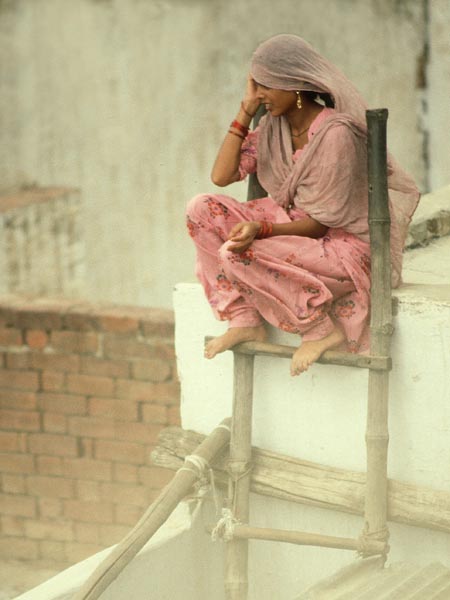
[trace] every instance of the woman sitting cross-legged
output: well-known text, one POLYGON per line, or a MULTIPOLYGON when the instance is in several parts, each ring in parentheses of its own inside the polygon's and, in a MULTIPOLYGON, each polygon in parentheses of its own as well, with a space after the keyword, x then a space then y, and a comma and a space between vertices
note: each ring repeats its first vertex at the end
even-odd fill
MULTIPOLYGON (((284 34, 266 40, 254 53, 243 100, 218 153, 212 172, 212 181, 219 186, 226 186, 254 172, 270 196, 244 203, 222 194, 201 194, 191 199, 187 209, 187 225, 197 249, 196 272, 216 317, 229 322, 229 331, 206 344, 205 355, 209 359, 240 342, 265 339, 264 321, 283 330, 301 335, 301 343, 291 362, 291 375, 297 375, 304 371, 328 349, 340 347, 352 352, 362 352, 368 348, 368 327, 370 312, 370 254, 368 225, 367 138, 364 101, 348 79, 300 37, 284 34), (262 102, 268 110, 255 131, 249 132, 249 123, 262 102)), ((409 222, 418 202, 419 192, 412 179, 389 156, 388 177, 391 223, 391 260, 394 287, 401 281, 402 251, 409 222)))

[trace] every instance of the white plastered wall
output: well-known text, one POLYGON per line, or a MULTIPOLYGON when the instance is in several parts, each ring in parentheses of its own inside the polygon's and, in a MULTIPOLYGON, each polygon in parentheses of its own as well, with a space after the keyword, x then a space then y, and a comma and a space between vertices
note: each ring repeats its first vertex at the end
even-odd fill
MULTIPOLYGON (((450 286, 406 286, 397 292, 399 303, 392 349, 394 365, 390 380, 390 426, 389 477, 405 482, 450 492, 450 389, 448 385, 448 365, 450 361, 450 286)), ((368 373, 359 369, 316 364, 298 379, 289 377, 287 359, 255 358, 253 444, 272 451, 351 470, 365 471, 365 429, 368 373)), ((214 321, 200 285, 180 283, 175 292, 177 360, 182 387, 182 428, 208 433, 225 417, 231 414, 232 388, 232 353, 225 353, 210 361, 203 358, 203 337, 223 332, 225 324, 214 321)), ((252 542, 250 548, 251 598, 262 600, 274 598, 292 598, 304 588, 353 560, 352 552, 300 547, 266 542, 252 542), (276 596, 281 586, 284 594, 276 596)), ((250 522, 255 525, 303 530, 347 537, 358 537, 363 525, 362 518, 253 495, 250 522)), ((450 564, 450 535, 390 523, 391 561, 404 560, 424 565, 435 560, 450 564)), ((296 337, 270 328, 271 341, 295 345, 299 341, 296 337)))

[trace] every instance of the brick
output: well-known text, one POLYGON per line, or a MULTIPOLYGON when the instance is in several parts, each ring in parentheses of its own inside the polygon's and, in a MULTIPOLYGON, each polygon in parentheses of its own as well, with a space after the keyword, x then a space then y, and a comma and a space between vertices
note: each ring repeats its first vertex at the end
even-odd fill
POLYGON ((36 391, 39 387, 39 379, 37 373, 18 370, 4 369, 0 369, 0 387, 5 388, 25 390, 36 391))
POLYGON ((137 483, 138 475, 138 471, 137 466, 133 465, 119 463, 115 463, 113 467, 113 480, 117 482, 137 483))
POLYGON ((100 503, 96 503, 80 500, 64 500, 64 516, 67 518, 82 522, 103 523, 108 523, 112 522, 113 516, 113 504, 106 502, 100 503))
POLYGON ((119 543, 129 532, 129 527, 123 525, 111 524, 106 525, 100 525, 100 543, 105 546, 113 545, 119 543))
POLYGON ((37 499, 38 503, 38 515, 44 519, 60 519, 63 513, 63 501, 59 498, 51 498, 41 497, 37 499))
POLYGON ((99 319, 100 326, 103 331, 118 333, 133 333, 139 331, 139 319, 131 317, 118 314, 117 315, 111 314, 110 315, 100 316, 99 319))
POLYGON ((153 314, 151 319, 142 320, 141 328, 144 335, 148 337, 162 337, 160 336, 170 337, 174 335, 174 325, 175 319, 173 310, 167 309, 160 309, 156 308, 152 310, 153 314))
POLYGON ((99 482, 95 481, 76 481, 76 495, 78 499, 85 501, 97 502, 102 500, 100 486, 99 482))
POLYGON ((101 483, 101 492, 103 499, 108 499, 115 504, 124 504, 124 503, 141 507, 146 507, 149 503, 148 491, 144 486, 119 483, 101 483))
POLYGON ((74 354, 70 355, 52 353, 36 352, 32 352, 30 358, 30 364, 32 368, 37 369, 55 371, 62 371, 70 373, 74 373, 79 371, 80 361, 80 357, 74 354))
POLYGON ((60 413, 70 415, 83 415, 87 413, 87 401, 84 396, 79 395, 48 393, 41 393, 37 395, 38 406, 41 410, 56 413, 60 413))
POLYGON ((104 357, 112 359, 126 359, 140 358, 149 359, 154 358, 154 354, 153 347, 149 344, 138 340, 133 336, 105 334, 104 338, 103 349, 104 357))
POLYGON ((116 523, 130 526, 134 526, 142 516, 144 509, 140 507, 135 506, 126 504, 116 505, 114 508, 114 520, 116 523))
POLYGON ((33 473, 35 469, 34 464, 34 457, 30 455, 26 454, 4 453, 0 453, 0 472, 7 473, 21 473, 26 474, 33 473))
POLYGON ((31 539, 41 539, 59 541, 73 541, 75 537, 72 524, 71 522, 58 520, 59 521, 33 520, 28 518, 25 522, 25 526, 26 536, 31 539))
POLYGON ((11 346, 22 346, 22 332, 20 329, 4 327, 0 327, 0 346, 6 347, 11 346))
POLYGON ((19 352, 8 352, 5 354, 6 358, 6 366, 8 369, 25 370, 30 368, 30 353, 27 351, 23 351, 19 352))
POLYGON ((141 483, 148 487, 159 490, 166 486, 174 477, 174 471, 158 467, 139 467, 138 474, 140 484, 141 483))
POLYGON ((42 434, 30 434, 29 439, 29 446, 31 454, 47 454, 61 456, 78 456, 78 447, 76 438, 59 434, 42 434))
POLYGON ((142 403, 141 408, 142 421, 146 423, 159 424, 166 425, 169 421, 168 413, 168 409, 166 406, 147 403, 142 403))
POLYGON ((40 414, 37 412, 13 410, 0 410, 0 422, 3 429, 8 430, 31 431, 40 431, 40 414))
POLYGON ((65 372, 43 371, 41 377, 41 383, 43 391, 57 392, 63 392, 65 389, 65 372))
POLYGON ((125 462, 133 464, 145 464, 145 448, 143 445, 129 442, 125 442, 104 440, 97 440, 95 444, 95 458, 109 460, 116 462, 125 462))
POLYGON ((28 493, 39 497, 43 496, 49 498, 70 498, 74 497, 75 488, 73 480, 65 479, 60 477, 42 476, 38 475, 28 477, 27 482, 28 493))
POLYGON ((42 559, 46 559, 52 561, 53 564, 60 563, 66 560, 65 546, 65 542, 42 540, 38 541, 39 552, 42 559))
POLYGON ((65 476, 76 479, 98 481, 111 481, 112 477, 112 463, 108 461, 95 460, 88 458, 80 458, 76 459, 65 459, 63 466, 65 476))
POLYGON ((40 350, 46 347, 49 341, 48 335, 45 331, 41 330, 28 330, 25 335, 25 339, 26 343, 31 349, 36 350, 40 350))
POLYGON ((170 378, 171 372, 171 366, 169 362, 157 358, 150 360, 136 360, 131 363, 132 369, 132 375, 134 379, 145 380, 155 382, 163 382, 170 378))
POLYGON ((59 413, 43 413, 43 430, 47 432, 58 433, 66 433, 68 428, 67 418, 66 415, 59 413))
POLYGON ((110 378, 79 374, 69 374, 67 380, 67 391, 77 394, 83 394, 91 396, 101 396, 112 397, 114 390, 114 381, 110 378))
POLYGON ((113 420, 94 417, 69 417, 69 433, 74 436, 79 436, 105 439, 114 439, 116 436, 115 424, 113 420))
POLYGON ((80 458, 93 459, 95 455, 95 444, 94 439, 88 438, 80 438, 79 441, 80 458))
POLYGON ((2 453, 9 452, 13 452, 20 451, 20 441, 19 434, 14 432, 6 432, 0 431, 0 452, 2 453))
POLYGON ((37 405, 36 394, 33 392, 23 392, 12 390, 0 390, 0 407, 6 409, 25 410, 27 411, 36 409, 37 405))
POLYGON ((25 478, 20 475, 11 475, 3 474, 2 479, 2 490, 4 493, 8 493, 15 494, 13 493, 21 494, 26 494, 25 478))
POLYGON ((114 423, 115 436, 117 440, 140 442, 144 444, 155 444, 162 427, 158 425, 153 425, 146 423, 134 423, 118 422, 118 421, 114 423))
POLYGON ((128 421, 137 421, 138 415, 138 406, 136 401, 130 400, 121 400, 105 398, 92 398, 89 400, 88 413, 94 417, 107 417, 115 420, 128 421))
POLYGON ((179 405, 176 405, 168 407, 168 425, 173 426, 181 426, 181 422, 180 407, 179 405))
POLYGON ((99 526, 95 524, 89 523, 81 523, 75 522, 74 525, 75 538, 77 542, 85 543, 89 543, 100 544, 100 537, 99 526))
POLYGON ((118 379, 116 394, 118 398, 125 398, 159 404, 178 404, 180 395, 179 384, 175 382, 154 383, 150 382, 126 380, 118 379))
POLYGON ((95 354, 99 348, 98 334, 94 332, 64 331, 52 331, 50 341, 52 347, 56 350, 65 353, 88 354, 95 354))
POLYGON ((0 517, 0 529, 3 536, 15 536, 24 537, 25 533, 24 518, 10 515, 5 515, 0 517))
POLYGON ((67 311, 63 318, 63 328, 67 330, 80 331, 93 331, 98 330, 98 322, 96 317, 97 307, 94 305, 88 303, 76 305, 67 311))
POLYGON ((88 543, 71 542, 69 543, 65 543, 64 548, 65 555, 68 561, 72 564, 82 561, 99 552, 105 548, 100 545, 88 543))
POLYGON ((90 356, 81 356, 81 364, 80 371, 85 374, 117 378, 117 377, 124 378, 129 378, 130 366, 128 362, 124 360, 112 360, 102 359, 90 356))
POLYGON ((63 465, 61 457, 53 456, 48 456, 42 455, 36 457, 37 470, 40 475, 44 475, 59 476, 63 475, 63 465))
POLYGON ((151 344, 152 350, 153 358, 159 358, 163 360, 168 360, 174 363, 176 362, 175 348, 172 340, 166 343, 160 342, 155 342, 151 344))
POLYGON ((16 537, 4 537, 0 539, 0 557, 5 559, 36 560, 39 555, 39 548, 37 542, 34 540, 23 539, 16 537))
POLYGON ((17 516, 30 517, 34 518, 36 515, 36 502, 35 498, 23 495, 13 494, 0 494, 0 513, 6 515, 13 515, 17 516))
POLYGON ((17 327, 24 329, 43 329, 47 330, 52 329, 61 329, 62 321, 60 311, 61 306, 48 306, 40 305, 36 302, 30 302, 29 304, 23 303, 15 317, 15 323, 17 327))

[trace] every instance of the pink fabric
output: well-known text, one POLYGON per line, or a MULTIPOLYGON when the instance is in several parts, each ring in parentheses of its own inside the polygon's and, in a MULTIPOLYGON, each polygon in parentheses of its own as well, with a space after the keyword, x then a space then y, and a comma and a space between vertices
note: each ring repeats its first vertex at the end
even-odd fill
MULTIPOLYGON (((324 338, 338 322, 346 334, 348 351, 362 351, 368 349, 368 327, 370 304, 370 252, 368 230, 366 134, 364 119, 365 104, 353 85, 332 65, 297 36, 281 35, 265 42, 255 53, 251 72, 256 81, 269 87, 290 90, 310 90, 332 94, 336 109, 324 108, 309 128, 307 145, 293 154, 289 125, 284 117, 266 115, 255 132, 250 132, 242 146, 239 170, 241 179, 257 170, 259 179, 271 197, 243 203, 221 194, 195 196, 188 205, 187 226, 197 248, 196 273, 217 318, 229 321, 231 327, 260 325, 263 318, 274 326, 310 339, 324 338), (327 234, 319 239, 297 236, 278 236, 254 241, 248 250, 240 255, 229 250, 228 233, 240 221, 267 220, 280 224, 310 216, 329 228, 327 234)), ((390 207, 392 223, 391 246, 394 286, 400 282, 402 249, 409 221, 418 201, 419 194, 414 182, 389 158, 390 207)))
MULTIPOLYGON (((369 233, 362 231, 362 222, 367 216, 367 160, 366 155, 367 135, 365 121, 366 104, 352 83, 333 65, 319 54, 305 41, 294 35, 282 34, 266 40, 254 53, 251 68, 252 75, 257 82, 272 88, 288 90, 310 90, 329 93, 334 100, 336 112, 328 117, 308 145, 300 160, 293 164, 291 149, 292 145, 289 126, 285 117, 272 117, 269 113, 261 120, 258 139, 258 177, 263 186, 280 206, 286 207, 293 204, 302 208, 320 222, 331 227, 342 228, 366 240, 369 233), (357 156, 359 165, 353 171, 354 161, 348 160, 349 154, 357 156)), ((389 190, 391 221, 391 252, 393 285, 398 286, 401 280, 402 253, 409 223, 419 200, 419 192, 413 180, 389 157, 389 190)))
POLYGON ((269 197, 241 204, 229 196, 203 194, 191 199, 187 209, 187 223, 189 232, 197 248, 196 272, 215 315, 219 319, 229 321, 230 327, 256 326, 262 323, 262 317, 271 324, 288 332, 300 334, 306 340, 323 338, 333 329, 335 321, 341 324, 347 338, 346 349, 354 352, 364 350, 368 347, 367 323, 369 311, 370 261, 368 244, 354 236, 338 229, 330 229, 328 235, 320 239, 295 236, 279 236, 255 241, 246 252, 239 254, 228 251, 227 234, 236 223, 248 220, 266 220, 278 223, 284 223, 304 217, 306 213, 295 208, 286 212, 269 197))

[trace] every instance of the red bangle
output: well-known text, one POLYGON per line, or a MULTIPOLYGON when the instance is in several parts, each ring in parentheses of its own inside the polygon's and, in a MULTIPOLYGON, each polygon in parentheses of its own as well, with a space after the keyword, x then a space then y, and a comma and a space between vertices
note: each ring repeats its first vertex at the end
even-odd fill
POLYGON ((260 224, 260 228, 256 236, 257 239, 261 239, 269 237, 272 235, 273 227, 273 222, 261 221, 260 224))
POLYGON ((235 120, 231 123, 230 127, 234 128, 244 134, 245 137, 248 134, 249 128, 243 125, 236 120, 235 120))
POLYGON ((243 140, 245 140, 245 136, 240 134, 240 133, 235 132, 235 131, 230 130, 227 132, 238 137, 242 139, 243 140))

